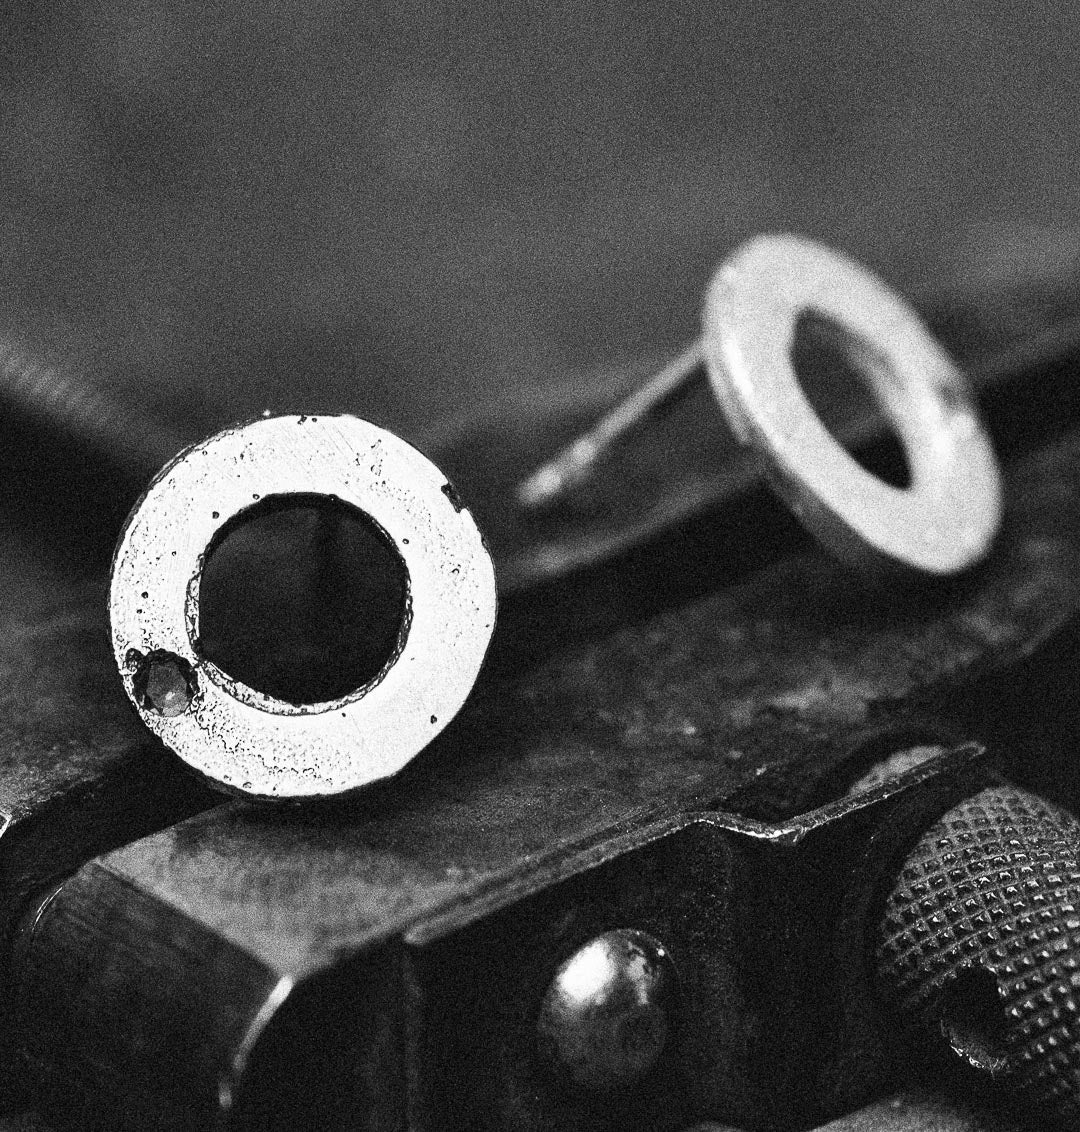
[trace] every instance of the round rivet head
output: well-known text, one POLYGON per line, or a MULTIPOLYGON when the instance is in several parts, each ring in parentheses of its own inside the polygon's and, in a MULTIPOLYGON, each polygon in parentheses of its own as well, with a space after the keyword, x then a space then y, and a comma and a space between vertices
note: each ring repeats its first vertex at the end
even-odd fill
POLYGON ((497 602, 494 567, 473 518, 435 464, 394 434, 352 416, 267 417, 226 430, 182 452, 161 471, 130 515, 114 556, 110 598, 112 646, 126 691, 146 725, 189 765, 222 790, 267 800, 336 796, 398 771, 436 737, 468 699, 494 629, 497 602), (404 609, 390 656, 363 685, 318 702, 293 703, 235 678, 208 657, 201 643, 200 585, 209 554, 225 533, 266 505, 314 499, 352 510, 378 530, 401 568, 404 609))
POLYGON ((549 1059, 559 1066, 581 1089, 601 1094, 636 1085, 655 1068, 672 1038, 677 991, 677 977, 673 961, 663 944, 652 936, 633 929, 617 929, 598 936, 578 950, 559 967, 543 999, 538 1024, 540 1043, 549 1059))

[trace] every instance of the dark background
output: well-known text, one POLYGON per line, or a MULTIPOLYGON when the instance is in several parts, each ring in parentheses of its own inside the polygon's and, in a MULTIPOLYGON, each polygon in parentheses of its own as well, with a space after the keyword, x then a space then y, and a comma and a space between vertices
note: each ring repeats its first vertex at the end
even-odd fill
POLYGON ((742 236, 787 227, 822 237, 869 261, 910 294, 1011 285, 1026 276, 1070 271, 1080 252, 1074 205, 1080 125, 1076 94, 1080 8, 1065 4, 856 2, 474 3, 225 0, 215 6, 145 0, 10 5, 3 13, 0 106, 0 336, 25 342, 135 403, 209 427, 265 407, 347 408, 416 437, 489 400, 581 387, 594 369, 677 343, 695 331, 701 289, 716 261, 742 236))

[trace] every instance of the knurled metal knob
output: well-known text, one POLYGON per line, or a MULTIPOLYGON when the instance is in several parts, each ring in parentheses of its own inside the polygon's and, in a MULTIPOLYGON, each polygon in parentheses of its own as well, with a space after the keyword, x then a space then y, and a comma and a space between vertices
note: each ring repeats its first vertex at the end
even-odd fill
POLYGON ((1038 1105, 1070 1127, 1080 1125, 1080 823, 1071 814, 1022 789, 998 783, 957 804, 925 833, 903 864, 886 901, 877 944, 877 978, 884 995, 922 1038, 959 1060, 966 1070, 1008 1087, 1023 1103, 1038 1105))

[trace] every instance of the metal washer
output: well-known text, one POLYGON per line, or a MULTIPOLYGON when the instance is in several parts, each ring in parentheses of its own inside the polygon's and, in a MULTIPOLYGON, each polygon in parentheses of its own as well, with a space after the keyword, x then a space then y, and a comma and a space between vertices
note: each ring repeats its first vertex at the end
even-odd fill
POLYGON ((182 452, 160 472, 128 519, 114 556, 110 596, 112 646, 126 691, 146 725, 182 759, 221 788, 253 797, 294 799, 336 795, 395 773, 442 731, 468 698, 493 633, 497 603, 494 567, 475 522, 437 467, 410 445, 385 430, 352 416, 263 418, 224 431, 182 452), (331 702, 297 705, 271 697, 235 680, 199 653, 199 587, 206 551, 221 528, 261 499, 296 494, 333 496, 359 509, 380 526, 395 546, 408 574, 408 614, 396 655, 371 683, 331 702), (174 714, 154 711, 137 692, 134 683, 146 656, 173 655, 189 667, 195 694, 186 709, 174 714))
POLYGON ((761 456, 763 471, 806 527, 832 550, 861 568, 899 570, 926 576, 946 576, 969 568, 986 554, 1001 524, 1002 494, 997 461, 965 379, 907 303, 880 280, 848 258, 804 238, 781 234, 760 237, 743 246, 715 275, 708 289, 703 317, 705 358, 711 385, 735 433, 761 456), (853 361, 862 372, 905 446, 913 481, 908 488, 893 487, 864 470, 828 431, 803 393, 790 357, 798 318, 807 311, 826 317, 841 330, 853 361))

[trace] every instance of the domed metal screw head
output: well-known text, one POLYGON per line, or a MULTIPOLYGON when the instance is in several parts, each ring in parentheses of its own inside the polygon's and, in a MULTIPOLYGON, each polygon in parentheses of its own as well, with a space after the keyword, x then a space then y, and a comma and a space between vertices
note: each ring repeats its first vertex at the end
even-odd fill
POLYGON ((579 949, 559 967, 543 999, 538 1024, 539 1041, 547 1056, 567 1073, 576 1085, 590 1092, 604 1094, 637 1084, 656 1067, 671 1038, 677 994, 677 975, 673 961, 663 944, 652 936, 634 929, 618 929, 601 934, 579 949))

